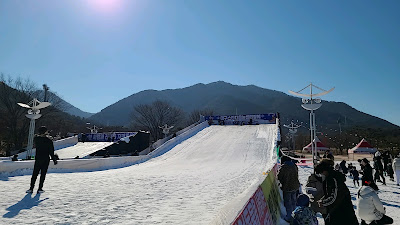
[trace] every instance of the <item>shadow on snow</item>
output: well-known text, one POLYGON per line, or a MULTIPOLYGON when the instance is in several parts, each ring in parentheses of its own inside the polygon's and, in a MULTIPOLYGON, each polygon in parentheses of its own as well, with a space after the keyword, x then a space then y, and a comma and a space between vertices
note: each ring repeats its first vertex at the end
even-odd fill
POLYGON ((39 205, 42 201, 49 199, 47 198, 40 200, 39 201, 40 195, 41 194, 36 194, 32 199, 32 194, 26 194, 19 202, 5 209, 10 212, 8 212, 2 216, 4 217, 2 218, 12 218, 18 215, 20 211, 26 209, 24 210, 30 209, 34 207, 39 205))

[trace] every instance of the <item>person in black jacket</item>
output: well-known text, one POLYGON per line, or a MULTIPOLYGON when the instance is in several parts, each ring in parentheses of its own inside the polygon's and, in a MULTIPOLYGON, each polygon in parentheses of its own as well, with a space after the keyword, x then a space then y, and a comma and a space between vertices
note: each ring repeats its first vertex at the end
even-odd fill
POLYGON ((362 170, 361 172, 363 176, 362 179, 363 184, 366 181, 373 181, 373 170, 368 160, 369 159, 363 158, 360 163, 362 170))
POLYGON ((47 127, 43 126, 39 128, 39 134, 34 137, 34 144, 36 148, 35 161, 33 172, 31 179, 30 188, 26 193, 32 193, 34 188, 35 182, 40 171, 41 175, 40 178, 39 187, 37 193, 41 193, 45 191, 42 190, 49 164, 50 160, 49 155, 53 161, 55 166, 57 164, 57 160, 54 154, 54 148, 53 141, 47 137, 47 127))
POLYGON ((332 165, 326 162, 327 161, 323 161, 315 167, 315 172, 318 176, 322 177, 323 182, 324 196, 318 201, 318 205, 326 207, 327 213, 324 218, 325 225, 357 225, 359 224, 353 208, 350 192, 345 183, 345 175, 342 173, 333 169, 332 165))

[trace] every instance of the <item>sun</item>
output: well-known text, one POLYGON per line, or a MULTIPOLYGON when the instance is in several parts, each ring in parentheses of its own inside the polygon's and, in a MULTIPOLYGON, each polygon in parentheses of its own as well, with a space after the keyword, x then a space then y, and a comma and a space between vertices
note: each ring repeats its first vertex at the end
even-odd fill
POLYGON ((97 11, 106 12, 114 12, 119 10, 122 6, 122 0, 87 0, 87 1, 91 7, 97 11))

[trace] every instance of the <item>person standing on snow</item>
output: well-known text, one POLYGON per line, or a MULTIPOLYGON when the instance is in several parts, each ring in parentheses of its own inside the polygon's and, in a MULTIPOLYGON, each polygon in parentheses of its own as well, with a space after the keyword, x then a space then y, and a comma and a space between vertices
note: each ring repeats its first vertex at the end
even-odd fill
POLYGON ((38 129, 39 134, 34 137, 34 144, 36 148, 35 161, 33 172, 31 179, 30 188, 25 192, 32 193, 33 191, 38 174, 41 173, 40 178, 39 187, 37 193, 41 193, 44 192, 42 188, 44 183, 49 164, 50 160, 49 155, 53 161, 55 166, 57 164, 57 160, 54 154, 54 148, 53 141, 48 138, 47 135, 48 134, 47 129, 44 125, 38 129))
POLYGON ((345 183, 345 175, 342 173, 334 170, 331 164, 330 164, 325 161, 323 161, 315 167, 315 173, 322 178, 323 182, 324 195, 318 202, 321 206, 325 206, 327 209, 327 215, 324 217, 325 225, 359 225, 358 221, 354 211, 351 199, 350 192, 345 183))
POLYGON ((390 155, 389 151, 384 151, 383 156, 382 154, 383 164, 384 169, 383 167, 383 169, 385 173, 388 173, 388 163, 389 163, 391 159, 391 155, 390 155))
POLYGON ((284 205, 286 209, 286 217, 284 218, 287 222, 291 220, 291 214, 295 208, 296 204, 297 194, 298 189, 299 191, 300 183, 298 177, 298 170, 296 165, 292 161, 289 157, 283 156, 281 159, 281 166, 277 176, 279 181, 281 185, 281 190, 283 191, 283 195, 284 205))
POLYGON ((362 169, 361 173, 363 174, 362 181, 362 182, 367 181, 373 181, 373 175, 372 168, 368 160, 369 159, 363 158, 360 162, 361 167, 362 169))
POLYGON ((400 152, 398 156, 397 154, 397 156, 393 161, 393 169, 396 175, 397 186, 399 186, 400 176, 400 152))
POLYGON ((382 203, 379 198, 376 192, 378 189, 375 183, 371 181, 364 181, 362 186, 359 190, 357 196, 357 213, 361 219, 361 225, 371 224, 376 225, 391 224, 393 223, 393 219, 385 215, 385 210, 382 203))
POLYGON ((374 158, 374 165, 375 173, 374 177, 376 183, 376 181, 382 182, 385 186, 386 185, 385 178, 383 174, 383 168, 384 168, 382 163, 382 159, 380 155, 379 155, 374 158), (382 180, 379 178, 382 177, 382 180))

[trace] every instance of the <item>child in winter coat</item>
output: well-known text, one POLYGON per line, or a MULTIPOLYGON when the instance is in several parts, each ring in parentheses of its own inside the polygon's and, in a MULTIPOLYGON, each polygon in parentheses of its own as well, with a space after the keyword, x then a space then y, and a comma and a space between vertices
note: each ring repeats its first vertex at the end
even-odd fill
POLYGON ((309 206, 309 204, 310 200, 308 196, 304 194, 300 194, 302 195, 299 195, 296 202, 296 206, 297 206, 293 212, 292 211, 292 215, 293 221, 292 219, 291 225, 318 225, 318 221, 315 213, 309 206))
POLYGON ((350 169, 350 173, 351 173, 353 177, 353 182, 355 187, 356 185, 356 181, 357 183, 357 185, 360 186, 359 183, 359 172, 357 171, 355 166, 352 166, 350 169))
POLYGON ((376 184, 371 181, 363 181, 363 186, 359 189, 357 199, 357 212, 362 221, 361 224, 363 225, 368 224, 373 225, 393 224, 393 219, 385 215, 385 209, 376 192, 377 188, 376 184))

